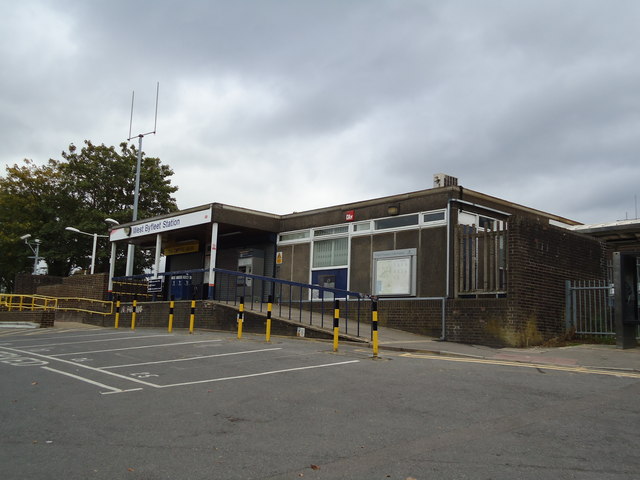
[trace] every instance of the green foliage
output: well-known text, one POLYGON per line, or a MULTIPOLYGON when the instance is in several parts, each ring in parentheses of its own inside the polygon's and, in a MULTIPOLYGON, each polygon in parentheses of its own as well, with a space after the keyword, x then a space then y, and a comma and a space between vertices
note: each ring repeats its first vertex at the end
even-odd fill
MULTIPOLYGON (((27 233, 42 240, 40 255, 46 259, 50 275, 67 276, 72 268, 89 268, 92 245, 92 237, 65 231, 65 227, 72 226, 88 233, 109 234, 105 218, 113 218, 122 223, 131 221, 137 158, 137 148, 122 142, 119 149, 85 141, 85 145, 80 151, 74 144, 62 153, 62 160, 50 160, 43 167, 25 159, 22 164, 7 167, 5 176, 0 178, 0 277, 0 289, 11 289, 15 274, 21 271, 31 271, 34 261, 27 258, 33 254, 19 237, 27 233)), ((145 157, 143 152, 142 159, 138 218, 146 218, 178 210, 172 194, 178 189, 169 181, 173 172, 169 166, 161 164, 159 158, 145 157)), ((99 238, 96 256, 96 272, 108 270, 110 252, 108 238, 99 238)), ((150 260, 141 253, 136 256, 135 271, 140 273, 150 260)), ((118 254, 118 271, 123 270, 125 251, 118 254)))

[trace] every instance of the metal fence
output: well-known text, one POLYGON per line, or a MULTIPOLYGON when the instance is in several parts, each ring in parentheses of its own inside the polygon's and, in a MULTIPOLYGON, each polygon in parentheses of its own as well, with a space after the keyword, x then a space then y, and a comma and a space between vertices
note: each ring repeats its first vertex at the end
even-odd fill
MULTIPOLYGON (((579 335, 607 337, 615 335, 615 302, 614 287, 611 282, 604 280, 593 280, 589 281, 566 281, 566 311, 565 316, 567 330, 575 329, 575 333, 579 335)), ((640 325, 636 331, 636 338, 640 339, 640 325)))
POLYGON ((204 299, 213 300, 228 304, 238 305, 243 298, 245 310, 266 313, 269 298, 273 298, 273 315, 305 325, 311 325, 323 328, 331 328, 334 314, 334 304, 337 299, 340 310, 340 332, 360 337, 371 335, 371 297, 357 292, 330 288, 233 271, 215 268, 215 286, 210 288, 208 282, 209 269, 201 269, 161 273, 156 277, 152 274, 127 277, 114 277, 113 299, 119 298, 123 302, 131 301, 135 298, 139 301, 154 301, 204 299))
POLYGON ((505 223, 494 230, 484 228, 480 229, 475 226, 459 225, 456 230, 455 255, 456 262, 455 277, 457 293, 459 297, 487 295, 505 296, 507 289, 507 272, 508 266, 507 249, 508 233, 505 223))
POLYGON ((575 329, 575 334, 584 335, 611 336, 615 335, 614 294, 613 285, 605 280, 590 280, 588 281, 566 281, 566 312, 565 317, 567 329, 575 329))

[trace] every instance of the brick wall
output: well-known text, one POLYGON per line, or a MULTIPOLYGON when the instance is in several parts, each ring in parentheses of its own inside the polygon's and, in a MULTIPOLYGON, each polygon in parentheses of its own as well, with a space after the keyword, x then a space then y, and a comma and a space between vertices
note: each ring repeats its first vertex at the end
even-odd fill
POLYGON ((108 285, 108 273, 99 273, 91 275, 76 275, 62 279, 62 283, 58 284, 39 286, 36 291, 37 294, 46 296, 59 297, 87 298, 99 300, 108 300, 108 295, 107 291, 108 285))
POLYGON ((538 343, 565 334, 565 281, 576 279, 585 280, 606 279, 608 251, 605 244, 590 237, 538 222, 532 219, 514 218, 509 223, 509 263, 508 294, 513 303, 512 321, 520 330, 530 332, 529 340, 538 343))
MULTIPOLYGON (((604 244, 590 237, 546 224, 534 218, 513 217, 509 220, 508 277, 508 293, 506 298, 485 298, 447 299, 445 310, 446 339, 450 341, 497 346, 512 346, 521 347, 537 345, 556 337, 565 335, 565 281, 573 279, 605 279, 609 252, 604 244)), ((441 337, 441 302, 437 300, 384 300, 379 302, 380 325, 435 337, 441 337)))
MULTIPOLYGON (((496 346, 513 345, 519 344, 521 340, 518 336, 517 329, 509 323, 511 302, 507 299, 499 298, 495 299, 451 299, 445 300, 445 337, 448 341, 496 346)), ((442 336, 442 300, 383 300, 379 302, 379 325, 437 338, 442 336)))
POLYGON ((442 328, 442 301, 438 300, 393 300, 380 300, 378 303, 378 317, 381 326, 403 330, 418 334, 434 337, 440 337, 442 328))
POLYGON ((0 322, 27 322, 38 323, 42 327, 54 327, 55 312, 33 311, 0 311, 0 322))
POLYGON ((513 303, 509 298, 494 298, 492 299, 453 299, 447 300, 446 311, 446 331, 445 338, 449 341, 501 347, 502 346, 524 346, 528 340, 522 336, 527 334, 521 331, 512 321, 513 303))
POLYGON ((15 282, 14 293, 18 294, 29 295, 35 294, 38 288, 43 286, 60 284, 63 282, 63 278, 54 276, 44 275, 33 275, 30 273, 20 273, 16 275, 15 282))

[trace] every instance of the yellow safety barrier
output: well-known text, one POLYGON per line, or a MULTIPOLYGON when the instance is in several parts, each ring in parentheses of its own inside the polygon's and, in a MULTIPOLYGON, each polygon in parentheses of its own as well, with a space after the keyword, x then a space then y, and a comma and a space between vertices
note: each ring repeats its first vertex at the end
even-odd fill
POLYGON ((121 304, 119 297, 116 302, 116 310, 115 315, 114 328, 118 329, 119 327, 120 310, 121 304))
POLYGON ((168 332, 171 333, 173 328, 174 314, 174 310, 175 304, 174 297, 172 294, 169 306, 169 315, 168 328, 168 332))
POLYGON ((191 301, 190 313, 189 332, 191 334, 193 333, 194 329, 195 311, 196 303, 195 296, 191 301))
POLYGON ((377 301, 372 301, 372 330, 373 352, 373 357, 376 358, 378 357, 378 352, 379 348, 378 341, 379 341, 378 336, 378 312, 377 301))
POLYGON ((238 339, 242 339, 243 322, 244 308, 244 298, 242 295, 240 298, 239 310, 237 320, 237 324, 238 330, 237 337, 238 339))
POLYGON ((74 297, 50 297, 38 295, 4 294, 0 294, 0 307, 5 307, 9 311, 36 311, 40 310, 51 311, 73 311, 104 315, 113 315, 113 302, 86 298, 74 297))
POLYGON ((336 352, 338 351, 339 341, 339 315, 340 317, 339 301, 335 300, 334 312, 333 331, 333 351, 336 352))
POLYGON ((266 342, 270 342, 271 334, 272 313, 273 299, 273 298, 270 294, 268 297, 267 313, 266 328, 266 342))
POLYGON ((130 328, 131 330, 135 330, 136 319, 137 313, 137 300, 138 299, 134 298, 132 306, 131 324, 130 328))
POLYGON ((150 298, 154 295, 147 292, 148 285, 147 282, 131 282, 113 281, 113 288, 111 292, 114 295, 129 297, 137 296, 139 298, 150 298))

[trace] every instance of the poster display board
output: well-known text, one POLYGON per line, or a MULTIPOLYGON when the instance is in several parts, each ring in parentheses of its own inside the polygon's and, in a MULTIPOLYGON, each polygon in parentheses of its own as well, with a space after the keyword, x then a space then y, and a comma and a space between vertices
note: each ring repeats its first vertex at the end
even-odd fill
POLYGON ((376 296, 415 296, 416 270, 416 249, 404 249, 400 250, 381 251, 373 253, 373 291, 376 296))

